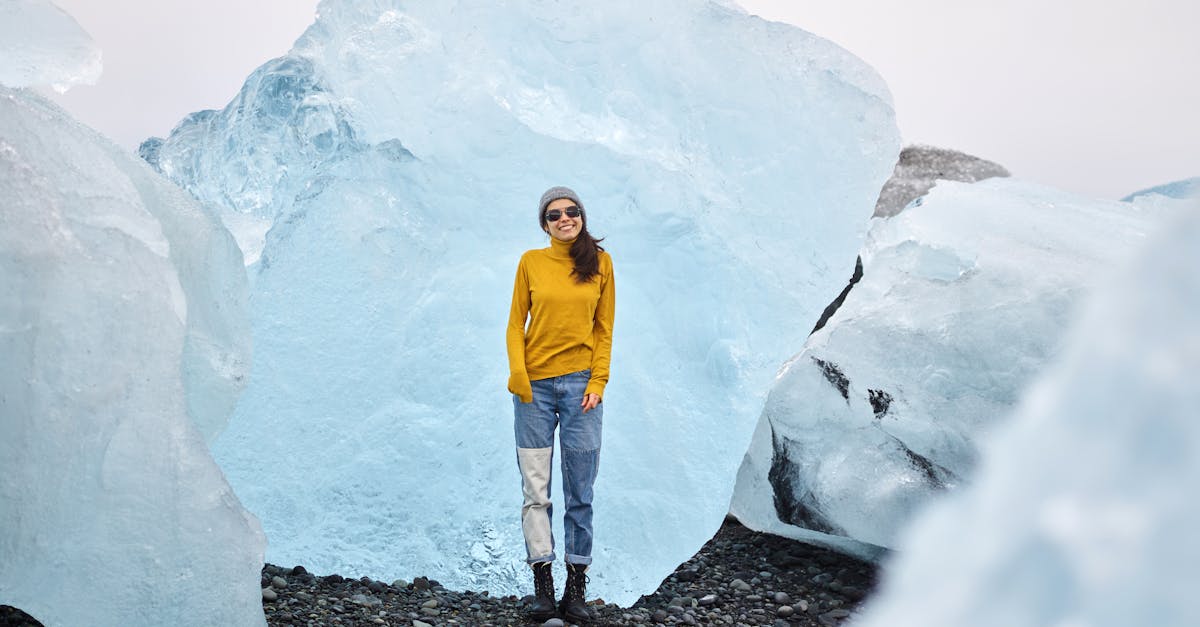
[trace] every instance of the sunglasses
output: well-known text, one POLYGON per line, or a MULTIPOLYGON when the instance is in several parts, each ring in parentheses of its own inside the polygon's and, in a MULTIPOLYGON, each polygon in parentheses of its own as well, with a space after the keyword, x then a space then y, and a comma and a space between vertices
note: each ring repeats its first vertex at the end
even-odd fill
POLYGON ((557 222, 561 217, 564 212, 569 218, 578 218, 582 213, 581 209, 576 206, 570 206, 562 210, 556 209, 550 210, 545 213, 545 219, 549 222, 557 222))

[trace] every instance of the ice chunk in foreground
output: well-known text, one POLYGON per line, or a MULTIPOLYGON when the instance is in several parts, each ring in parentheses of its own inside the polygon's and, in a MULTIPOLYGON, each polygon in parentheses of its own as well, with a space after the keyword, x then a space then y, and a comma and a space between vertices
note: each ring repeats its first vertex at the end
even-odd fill
POLYGON ((879 627, 919 623, 928 627, 1054 625, 1191 627, 1200 623, 1200 606, 1195 601, 1200 548, 1194 533, 1200 525, 1200 506, 1195 498, 1200 481, 1200 383, 1200 208, 1194 203, 1177 221, 1153 239, 1136 262, 1096 296, 1057 362, 1024 397, 1014 418, 982 446, 982 460, 972 486, 925 512, 900 539, 904 549, 885 570, 881 592, 867 607, 858 627, 879 627))
POLYGON ((875 220, 862 253, 864 275, 823 329, 815 333, 778 376, 740 472, 731 511, 750 528, 827 543, 858 554, 869 549, 856 543, 892 547, 903 524, 938 492, 960 484, 976 467, 978 440, 1011 411, 1022 390, 1058 352, 1078 303, 1114 266, 1133 252, 1167 209, 1088 199, 1020 181, 993 179, 971 185, 941 181, 928 196, 895 217, 875 220))
POLYGON ((87 32, 69 15, 47 0, 6 0, 0 3, 0 85, 15 88, 49 85, 62 94, 73 84, 94 84, 100 76, 102 67, 100 50, 87 32))
POLYGON ((203 436, 188 412, 212 435, 222 427, 243 383, 249 346, 241 258, 230 235, 186 193, 163 180, 141 161, 75 121, 56 106, 29 92, 0 87, 0 284, 0 528, 0 602, 21 608, 48 626, 264 625, 258 574, 265 546, 259 523, 243 509, 210 455, 203 436))
POLYGON ((626 605, 650 590, 712 536, 727 512, 733 479, 774 372, 803 339, 850 269, 878 191, 893 167, 900 145, 886 88, 871 68, 825 40, 706 1, 618 2, 596 4, 531 2, 322 2, 318 18, 289 55, 260 67, 225 110, 192 114, 166 140, 147 143, 144 153, 181 186, 242 216, 271 221, 259 262, 251 267, 255 359, 251 382, 214 453, 240 495, 264 521, 271 561, 382 579, 430 575, 452 588, 526 593, 529 577, 519 525, 520 495, 503 338, 517 258, 526 249, 548 245, 536 222, 536 200, 550 184, 575 186, 589 209, 589 224, 616 260, 617 308, 612 381, 605 398, 605 438, 596 497, 596 560, 589 594, 626 605))

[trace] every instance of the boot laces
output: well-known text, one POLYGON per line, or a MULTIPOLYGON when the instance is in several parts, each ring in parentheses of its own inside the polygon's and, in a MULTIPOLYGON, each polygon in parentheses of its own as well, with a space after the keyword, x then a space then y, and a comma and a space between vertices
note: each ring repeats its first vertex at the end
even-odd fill
POLYGON ((590 578, 586 575, 586 571, 583 567, 578 569, 572 568, 568 568, 568 580, 566 586, 566 594, 567 598, 572 600, 583 601, 586 585, 590 582, 590 578))
POLYGON ((535 595, 540 596, 553 597, 553 587, 551 565, 549 562, 534 564, 535 578, 535 595))

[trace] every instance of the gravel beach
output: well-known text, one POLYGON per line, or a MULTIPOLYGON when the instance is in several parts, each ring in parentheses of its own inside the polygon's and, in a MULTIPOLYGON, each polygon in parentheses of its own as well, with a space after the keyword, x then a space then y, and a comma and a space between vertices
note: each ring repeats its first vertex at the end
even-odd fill
MULTIPOLYGON (((837 625, 848 619, 875 585, 877 566, 835 552, 775 536, 752 532, 730 517, 704 547, 663 582, 655 592, 639 599, 632 607, 619 607, 588 596, 596 625, 701 624, 794 627, 837 625)), ((444 625, 535 625, 524 617, 525 604, 533 597, 493 597, 487 593, 444 590, 435 580, 421 577, 411 582, 384 583, 364 578, 351 580, 337 576, 315 577, 301 568, 283 568, 267 564, 263 572, 264 606, 269 626, 315 626, 319 625, 440 627, 444 625)), ((554 618, 545 625, 564 625, 554 618)))
MULTIPOLYGON (((630 607, 620 607, 589 597, 595 625, 643 625, 662 624, 797 627, 838 625, 849 618, 876 584, 877 566, 839 553, 771 535, 752 532, 730 517, 702 549, 667 578, 654 593, 642 597, 630 607)), ((346 579, 338 575, 314 576, 301 567, 281 567, 269 564, 264 567, 262 577, 265 616, 269 626, 399 626, 410 627, 535 625, 524 617, 525 604, 533 597, 494 597, 486 593, 444 590, 434 579, 419 577, 413 581, 379 582, 368 578, 346 579)), ((12 609, 0 605, 0 627, 32 627, 41 624, 12 609)), ((563 626, 562 620, 553 619, 544 625, 563 626)))

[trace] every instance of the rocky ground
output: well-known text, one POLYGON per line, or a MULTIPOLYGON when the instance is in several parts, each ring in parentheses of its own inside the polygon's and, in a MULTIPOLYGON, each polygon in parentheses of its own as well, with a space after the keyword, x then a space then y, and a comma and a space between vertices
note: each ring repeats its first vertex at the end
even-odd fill
MULTIPOLYGON (((727 625, 812 626, 838 625, 850 616, 874 586, 877 567, 837 553, 771 535, 754 533, 730 518, 697 554, 678 568, 653 594, 641 598, 631 607, 617 607, 597 599, 590 602, 598 625, 705 624, 727 625)), ((486 593, 448 591, 428 578, 390 584, 365 579, 347 580, 337 576, 314 577, 304 570, 271 566, 264 567, 265 609, 269 626, 347 625, 358 626, 528 625, 523 609, 531 597, 493 597, 486 593)), ((554 619, 546 624, 563 625, 554 619)))
MULTIPOLYGON (((686 624, 797 627, 838 625, 849 618, 875 585, 876 567, 841 554, 775 536, 754 533, 730 518, 703 548, 668 577, 654 593, 638 600, 632 607, 618 607, 594 598, 591 603, 596 625, 686 624)), ((411 627, 529 625, 523 610, 530 597, 494 597, 485 592, 462 592, 443 589, 435 580, 420 577, 411 582, 398 581, 390 584, 368 579, 345 579, 337 575, 314 576, 301 567, 284 568, 268 564, 263 568, 264 608, 269 626, 398 626, 411 627)), ((0 626, 31 627, 40 623, 22 621, 15 611, 0 607, 0 626)), ((563 625, 554 618, 547 625, 563 625)))

